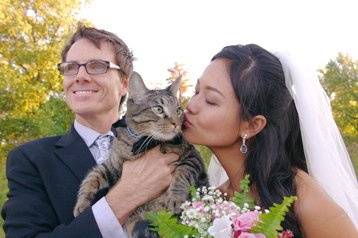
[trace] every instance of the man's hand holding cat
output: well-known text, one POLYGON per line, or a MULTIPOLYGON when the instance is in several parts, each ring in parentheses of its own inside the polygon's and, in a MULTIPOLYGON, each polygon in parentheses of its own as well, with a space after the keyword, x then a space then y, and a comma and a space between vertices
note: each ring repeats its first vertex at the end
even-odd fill
POLYGON ((142 157, 132 161, 126 161, 124 164, 121 178, 106 196, 108 203, 121 224, 123 224, 130 213, 132 211, 139 206, 159 196, 170 184, 175 166, 174 162, 178 160, 178 155, 174 153, 161 154, 159 147, 157 147, 145 153, 142 157))

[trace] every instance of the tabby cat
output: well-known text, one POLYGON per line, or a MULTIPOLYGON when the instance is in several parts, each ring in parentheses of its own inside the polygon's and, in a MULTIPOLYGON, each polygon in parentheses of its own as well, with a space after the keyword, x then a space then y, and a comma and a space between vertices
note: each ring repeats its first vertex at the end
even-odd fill
POLYGON ((185 141, 181 135, 181 128, 183 120, 183 112, 179 105, 176 95, 180 84, 180 78, 165 89, 153 90, 148 90, 139 74, 134 71, 129 82, 129 91, 127 105, 127 110, 125 118, 126 126, 117 128, 117 138, 113 139, 111 152, 109 158, 103 163, 93 168, 85 178, 82 183, 79 190, 77 202, 74 209, 74 216, 78 216, 85 209, 91 205, 98 191, 113 186, 121 177, 123 162, 127 160, 133 160, 139 157, 148 148, 159 145, 162 152, 174 152, 180 154, 176 167, 171 184, 167 190, 162 195, 138 208, 128 219, 125 225, 129 236, 132 237, 147 237, 156 235, 149 235, 148 227, 143 229, 140 224, 145 223, 145 214, 149 211, 156 211, 160 209, 166 209, 170 210, 176 214, 180 214, 180 206, 184 201, 188 199, 190 186, 208 186, 208 181, 204 166, 199 154, 194 147, 185 141))

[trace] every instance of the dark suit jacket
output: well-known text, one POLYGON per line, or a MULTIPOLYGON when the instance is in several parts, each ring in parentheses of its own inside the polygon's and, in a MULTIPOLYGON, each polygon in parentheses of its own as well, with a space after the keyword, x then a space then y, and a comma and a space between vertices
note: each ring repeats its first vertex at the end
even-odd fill
POLYGON ((81 215, 74 219, 72 213, 76 200, 76 196, 81 181, 92 167, 96 165, 95 161, 87 146, 78 134, 73 127, 67 135, 46 138, 34 141, 16 148, 10 152, 7 161, 6 173, 9 187, 8 200, 4 205, 2 209, 2 216, 5 221, 4 228, 7 238, 31 237, 42 238, 77 238, 81 237, 90 238, 95 238, 102 237, 96 222, 91 207, 84 211, 81 215))

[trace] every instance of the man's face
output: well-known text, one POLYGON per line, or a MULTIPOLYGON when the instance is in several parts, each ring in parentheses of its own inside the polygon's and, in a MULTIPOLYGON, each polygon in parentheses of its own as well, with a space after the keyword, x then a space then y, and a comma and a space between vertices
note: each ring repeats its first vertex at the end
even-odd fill
MULTIPOLYGON (((119 104, 121 98, 126 92, 126 85, 123 80, 121 80, 120 75, 117 69, 108 69, 107 73, 96 75, 91 75, 87 73, 85 67, 81 66, 77 75, 69 76, 64 76, 63 86, 66 97, 66 101, 68 105, 75 114, 77 119, 81 118, 96 117, 103 115, 118 117, 119 104)), ((75 62, 82 64, 92 60, 104 60, 116 63, 112 45, 107 42, 102 42, 99 49, 92 43, 86 39, 80 39, 73 44, 69 50, 66 57, 66 62, 75 62)))

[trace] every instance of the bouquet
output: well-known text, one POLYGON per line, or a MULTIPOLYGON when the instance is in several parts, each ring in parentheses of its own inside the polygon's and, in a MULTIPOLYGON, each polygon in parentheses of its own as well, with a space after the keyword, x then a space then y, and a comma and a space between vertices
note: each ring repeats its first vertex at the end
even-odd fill
POLYGON ((241 192, 236 192, 231 200, 227 200, 227 195, 212 187, 191 188, 191 200, 186 202, 181 205, 182 211, 181 216, 178 218, 171 213, 167 211, 152 212, 146 215, 151 225, 152 230, 157 232, 161 238, 191 238, 207 238, 211 237, 218 238, 292 238, 293 234, 290 230, 283 231, 281 224, 292 203, 296 200, 296 196, 286 197, 285 196, 281 204, 275 204, 268 209, 262 210, 259 206, 255 206, 254 201, 249 194, 249 176, 247 175, 241 182, 241 192))

